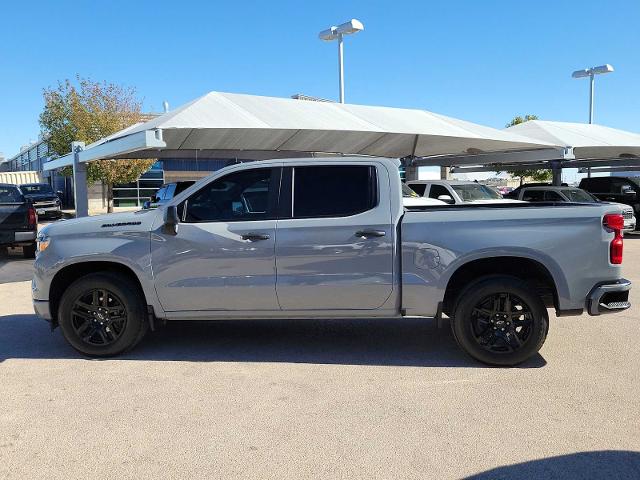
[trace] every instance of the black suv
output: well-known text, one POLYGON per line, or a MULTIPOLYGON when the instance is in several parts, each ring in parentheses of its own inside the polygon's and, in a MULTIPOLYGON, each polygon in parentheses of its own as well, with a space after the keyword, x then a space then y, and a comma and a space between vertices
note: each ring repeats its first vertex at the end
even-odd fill
POLYGON ((612 176, 608 177, 594 177, 582 179, 578 188, 588 191, 599 199, 605 201, 616 202, 628 205, 633 208, 636 218, 638 218, 640 213, 640 177, 617 177, 612 176))
POLYGON ((144 202, 143 209, 156 208, 166 203, 177 195, 191 186, 196 182, 194 181, 179 181, 177 182, 169 183, 165 184, 151 197, 149 201, 144 202))

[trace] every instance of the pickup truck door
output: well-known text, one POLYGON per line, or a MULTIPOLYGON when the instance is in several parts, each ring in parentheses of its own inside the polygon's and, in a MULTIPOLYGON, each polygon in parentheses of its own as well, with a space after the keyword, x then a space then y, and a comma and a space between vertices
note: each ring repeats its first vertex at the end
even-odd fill
POLYGON ((276 257, 277 273, 276 289, 281 310, 318 310, 324 313, 333 310, 374 310, 380 308, 391 295, 393 287, 394 245, 395 231, 391 224, 390 193, 388 172, 381 166, 363 164, 359 165, 329 165, 284 167, 280 200, 280 218, 277 223, 276 257))
POLYGON ((175 235, 163 233, 160 228, 152 234, 151 251, 156 290, 162 307, 167 311, 254 311, 279 310, 275 289, 275 212, 282 168, 276 167, 251 169, 232 172, 205 185, 178 206, 181 222, 175 235))

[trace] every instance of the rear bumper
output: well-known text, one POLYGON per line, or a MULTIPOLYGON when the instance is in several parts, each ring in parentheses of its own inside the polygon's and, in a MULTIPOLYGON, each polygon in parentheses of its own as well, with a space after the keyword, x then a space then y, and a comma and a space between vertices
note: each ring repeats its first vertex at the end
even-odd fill
POLYGON ((587 310, 590 315, 597 315, 609 313, 616 313, 628 309, 631 305, 628 299, 631 286, 631 281, 624 279, 617 280, 619 281, 600 284, 595 286, 591 291, 587 299, 587 310))

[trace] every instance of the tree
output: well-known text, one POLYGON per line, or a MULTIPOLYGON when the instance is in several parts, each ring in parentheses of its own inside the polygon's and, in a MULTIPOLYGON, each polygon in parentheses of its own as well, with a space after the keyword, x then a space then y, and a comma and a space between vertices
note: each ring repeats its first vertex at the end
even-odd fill
MULTIPOLYGON (((72 141, 82 141, 89 144, 142 120, 140 103, 135 96, 135 89, 104 82, 97 82, 77 76, 75 83, 68 79, 58 83, 57 88, 45 88, 43 93, 45 105, 39 119, 43 134, 47 136, 51 151, 60 156, 70 153, 72 141)), ((107 188, 108 213, 113 211, 113 184, 133 182, 151 167, 155 159, 129 159, 125 160, 99 160, 87 164, 87 177, 89 182, 103 181, 107 188)), ((62 170, 63 175, 72 175, 71 166, 62 170)))
MULTIPOLYGON (((527 170, 504 170, 513 178, 518 178, 521 186, 524 182, 525 178, 528 178, 536 182, 544 182, 552 180, 552 173, 550 170, 542 169, 529 169, 527 170)), ((523 117, 519 116, 514 117, 505 127, 509 127, 523 123, 530 120, 536 120, 539 118, 535 115, 528 114, 523 117)))

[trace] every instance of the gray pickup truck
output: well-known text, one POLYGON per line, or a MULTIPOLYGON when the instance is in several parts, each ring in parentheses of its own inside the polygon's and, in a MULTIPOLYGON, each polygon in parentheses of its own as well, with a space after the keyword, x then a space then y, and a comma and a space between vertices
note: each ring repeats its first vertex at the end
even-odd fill
POLYGON ((187 320, 269 318, 401 318, 407 316, 435 318, 439 326, 448 315, 456 341, 473 358, 491 365, 515 365, 534 355, 544 344, 549 325, 547 308, 554 308, 558 316, 615 312, 628 308, 629 282, 621 277, 623 219, 618 207, 606 204, 549 206, 527 203, 404 207, 398 160, 370 158, 315 159, 250 162, 227 167, 196 183, 159 209, 62 221, 46 226, 40 233, 32 290, 35 311, 55 326, 59 325, 69 344, 88 356, 113 356, 132 348, 161 320, 187 320))

